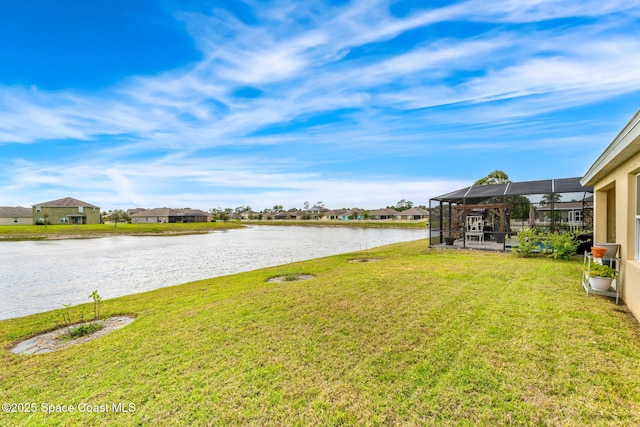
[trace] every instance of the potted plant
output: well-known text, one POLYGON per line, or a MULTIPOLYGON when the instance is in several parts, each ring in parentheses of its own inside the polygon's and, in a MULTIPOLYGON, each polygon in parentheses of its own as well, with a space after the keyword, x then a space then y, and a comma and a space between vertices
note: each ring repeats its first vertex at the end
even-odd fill
POLYGON ((461 232, 460 234, 459 226, 456 222, 452 221, 451 221, 448 228, 447 232, 444 238, 446 246, 447 245, 453 245, 454 241, 459 238, 461 237, 461 232))
POLYGON ((610 289, 612 280, 616 277, 616 270, 609 266, 596 263, 592 263, 590 267, 589 274, 589 283, 591 287, 595 290, 602 291, 606 291, 610 289))

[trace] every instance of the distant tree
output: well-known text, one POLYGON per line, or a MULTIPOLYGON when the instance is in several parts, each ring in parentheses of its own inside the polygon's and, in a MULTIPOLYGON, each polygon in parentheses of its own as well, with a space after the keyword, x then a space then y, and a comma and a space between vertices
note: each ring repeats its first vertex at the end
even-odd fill
POLYGON ((222 220, 225 214, 224 210, 222 208, 218 207, 219 208, 212 208, 208 211, 211 213, 214 220, 222 220))
POLYGON ((117 227, 118 222, 122 222, 130 220, 129 216, 125 211, 118 209, 114 210, 109 212, 111 213, 107 216, 107 220, 112 221, 114 224, 114 228, 117 227))
POLYGON ((542 206, 551 205, 549 204, 560 202, 562 195, 558 193, 545 193, 547 194, 543 194, 540 201, 540 205, 542 206))
POLYGON ((526 196, 518 195, 507 197, 507 202, 513 205, 511 213, 511 219, 525 220, 529 218, 530 210, 530 200, 526 196))
POLYGON ((508 176, 505 172, 499 170, 495 170, 487 175, 487 176, 480 179, 475 182, 474 185, 499 184, 511 182, 508 176))
POLYGON ((283 210, 283 206, 281 205, 274 205, 273 209, 272 207, 273 212, 281 212, 283 210))
POLYGON ((399 211, 402 211, 407 210, 413 207, 413 203, 412 201, 408 201, 404 199, 401 199, 393 208, 399 211))
POLYGON ((305 211, 309 211, 310 207, 310 203, 309 201, 305 201, 303 207, 305 211))
POLYGON ((229 214, 233 213, 233 209, 229 208, 227 208, 223 209, 219 207, 217 208, 213 208, 209 210, 212 214, 214 220, 216 220, 227 221, 229 218, 229 214))
POLYGON ((235 210, 236 213, 241 213, 246 212, 251 210, 251 206, 247 206, 249 205, 245 206, 236 207, 235 210))

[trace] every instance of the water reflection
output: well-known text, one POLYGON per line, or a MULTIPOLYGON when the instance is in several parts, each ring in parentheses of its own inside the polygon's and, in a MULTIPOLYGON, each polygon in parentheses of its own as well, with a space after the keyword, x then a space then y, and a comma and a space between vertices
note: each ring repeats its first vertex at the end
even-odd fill
POLYGON ((198 280, 331 255, 365 249, 397 242, 426 238, 425 229, 388 229, 257 226, 199 235, 160 237, 119 236, 99 239, 0 243, 0 320, 60 308, 66 303, 76 304, 89 302, 88 295, 96 288, 105 299, 198 280))

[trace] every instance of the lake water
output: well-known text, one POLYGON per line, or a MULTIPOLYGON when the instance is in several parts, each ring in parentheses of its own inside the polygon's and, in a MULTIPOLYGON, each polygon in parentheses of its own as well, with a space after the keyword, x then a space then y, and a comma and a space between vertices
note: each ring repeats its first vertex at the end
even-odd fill
POLYGON ((393 243, 427 238, 426 229, 383 229, 332 227, 253 226, 246 228, 183 236, 125 236, 79 240, 0 242, 0 319, 18 317, 59 308, 68 303, 73 305, 90 302, 88 295, 95 289, 105 299, 131 294, 202 279, 221 276, 299 261, 371 248, 393 243))

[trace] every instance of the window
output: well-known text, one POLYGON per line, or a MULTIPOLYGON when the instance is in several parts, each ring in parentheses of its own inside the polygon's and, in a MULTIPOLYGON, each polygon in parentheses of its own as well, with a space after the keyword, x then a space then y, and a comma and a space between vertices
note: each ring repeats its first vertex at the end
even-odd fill
POLYGON ((66 217, 61 217, 60 220, 61 223, 66 223, 68 222, 68 218, 66 217))
POLYGON ((14 218, 13 222, 16 223, 18 222, 18 218, 14 218))
POLYGON ((569 221, 572 222, 582 222, 583 220, 583 212, 580 210, 573 210, 569 212, 569 221))
POLYGON ((41 212, 41 206, 36 206, 36 212, 41 212))
POLYGON ((79 206, 78 208, 78 212, 81 213, 83 213, 83 206, 79 206))

